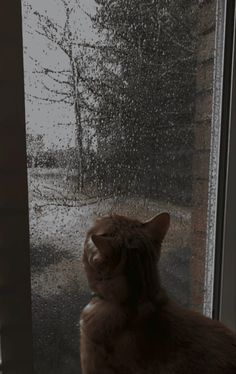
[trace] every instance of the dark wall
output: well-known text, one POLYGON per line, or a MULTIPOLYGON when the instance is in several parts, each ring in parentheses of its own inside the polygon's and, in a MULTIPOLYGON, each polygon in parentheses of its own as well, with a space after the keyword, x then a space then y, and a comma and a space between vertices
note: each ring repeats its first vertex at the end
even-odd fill
POLYGON ((0 0, 0 46, 1 50, 0 71, 0 101, 1 105, 0 120, 0 328, 3 368, 4 374, 32 374, 31 306, 30 299, 30 277, 28 227, 27 188, 25 142, 24 94, 23 75, 23 50, 22 45, 21 0, 14 1, 0 0))

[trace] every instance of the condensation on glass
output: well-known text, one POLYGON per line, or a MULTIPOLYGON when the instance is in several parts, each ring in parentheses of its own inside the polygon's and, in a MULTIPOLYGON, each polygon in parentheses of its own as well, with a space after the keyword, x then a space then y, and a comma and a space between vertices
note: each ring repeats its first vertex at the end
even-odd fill
POLYGON ((174 298, 184 306, 211 314, 214 255, 215 221, 220 130, 220 111, 222 71, 223 6, 215 1, 206 2, 195 0, 115 0, 111 2, 94 0, 22 0, 23 18, 26 117, 31 250, 32 296, 35 373, 62 374, 79 372, 79 315, 90 296, 81 261, 85 232, 97 217, 114 212, 124 214, 144 220, 162 211, 168 211, 171 216, 171 227, 163 247, 160 267, 163 283, 174 298))

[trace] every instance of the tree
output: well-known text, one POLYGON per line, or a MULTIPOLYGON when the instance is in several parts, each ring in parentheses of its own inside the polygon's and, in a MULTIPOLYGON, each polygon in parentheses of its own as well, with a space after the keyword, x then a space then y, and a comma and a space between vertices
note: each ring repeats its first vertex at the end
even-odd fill
POLYGON ((33 168, 38 166, 38 160, 40 156, 44 150, 44 142, 43 135, 38 135, 34 136, 34 135, 29 133, 28 135, 27 133, 27 155, 28 167, 32 167, 33 168))
POLYGON ((176 188, 184 183, 186 190, 181 189, 180 200, 189 199, 191 195, 191 165, 193 108, 195 88, 196 34, 194 7, 196 1, 182 0, 178 2, 171 0, 95 0, 97 7, 95 15, 91 15, 82 9, 78 0, 57 0, 62 4, 65 14, 64 25, 59 25, 45 14, 34 13, 37 20, 37 33, 55 45, 67 56, 70 68, 66 71, 58 71, 40 66, 39 62, 35 61, 36 67, 35 73, 51 81, 50 86, 43 80, 43 86, 49 95, 41 100, 48 102, 64 102, 72 105, 75 115, 77 147, 77 160, 79 172, 79 191, 83 189, 85 173, 89 171, 85 164, 84 133, 84 125, 95 128, 97 138, 97 174, 101 190, 116 193, 136 192, 146 196, 174 197, 176 188), (93 24, 100 38, 96 42, 90 43, 80 40, 73 25, 73 16, 75 9, 80 9, 93 24), (183 181, 180 170, 184 164, 186 168, 183 181), (184 151, 180 147, 186 133, 186 135, 184 151))
MULTIPOLYGON (((122 187, 125 191, 134 190, 139 193, 152 196, 164 196, 173 198, 174 190, 181 178, 178 170, 179 164, 185 164, 188 172, 191 166, 191 156, 179 150, 183 138, 180 131, 182 127, 188 132, 187 147, 191 153, 193 133, 191 126, 193 119, 193 108, 195 88, 196 34, 194 4, 186 0, 182 0, 177 3, 173 0, 115 0, 111 1, 97 0, 98 10, 94 21, 99 33, 104 35, 109 49, 102 51, 103 93, 99 108, 101 117, 99 131, 107 133, 112 132, 116 142, 119 162, 117 168, 113 163, 113 159, 117 164, 117 158, 112 157, 109 168, 113 173, 119 169, 114 185, 118 185, 118 179, 123 179, 122 187), (168 167, 169 174, 165 175, 168 167)), ((182 199, 191 197, 191 180, 188 174, 186 186, 188 191, 183 191, 182 199)))
MULTIPOLYGON (((31 98, 42 100, 47 103, 65 103, 73 106, 75 118, 77 159, 78 175, 78 189, 80 193, 84 184, 84 176, 85 164, 83 148, 83 120, 88 123, 91 112, 93 115, 96 110, 91 100, 92 91, 87 72, 90 50, 95 50, 94 46, 87 43, 78 41, 78 36, 71 20, 71 18, 76 6, 80 6, 78 2, 73 3, 68 0, 59 0, 63 7, 65 12, 65 20, 63 25, 57 24, 55 20, 50 19, 46 14, 41 14, 35 10, 33 13, 37 21, 37 25, 36 29, 28 31, 33 34, 36 33, 45 38, 61 50, 68 59, 69 63, 69 70, 56 70, 41 66, 40 62, 35 59, 31 58, 34 62, 36 68, 34 73, 40 76, 40 80, 47 95, 46 97, 39 97, 34 95, 30 95, 31 98), (86 94, 89 89, 90 95, 86 94), (46 81, 50 81, 49 85, 46 81), (84 111, 84 119, 82 118, 84 111)), ((32 12, 32 6, 27 10, 32 12)))

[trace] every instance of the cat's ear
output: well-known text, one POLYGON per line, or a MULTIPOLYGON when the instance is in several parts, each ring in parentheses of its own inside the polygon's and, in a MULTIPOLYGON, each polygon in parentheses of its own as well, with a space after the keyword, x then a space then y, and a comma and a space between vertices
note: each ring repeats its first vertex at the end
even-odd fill
POLYGON ((111 244, 111 238, 101 235, 97 235, 93 234, 91 237, 92 240, 95 246, 96 246, 100 253, 105 255, 109 253, 111 249, 112 245, 111 244))
POLYGON ((167 213, 162 213, 158 215, 149 220, 144 223, 144 228, 147 233, 156 241, 158 242, 162 242, 169 228, 170 222, 170 215, 167 213))

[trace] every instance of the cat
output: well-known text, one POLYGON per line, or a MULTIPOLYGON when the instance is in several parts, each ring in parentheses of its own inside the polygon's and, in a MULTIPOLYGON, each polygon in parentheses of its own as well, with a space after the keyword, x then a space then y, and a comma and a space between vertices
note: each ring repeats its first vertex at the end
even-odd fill
POLYGON ((84 248, 83 261, 90 288, 94 292, 94 296, 88 305, 83 309, 80 320, 81 342, 81 362, 83 374, 236 374, 236 335, 219 322, 212 320, 197 313, 182 308, 169 299, 160 282, 157 263, 160 257, 161 245, 169 227, 170 218, 168 213, 162 213, 145 223, 122 216, 114 215, 98 219, 87 235, 84 248))

